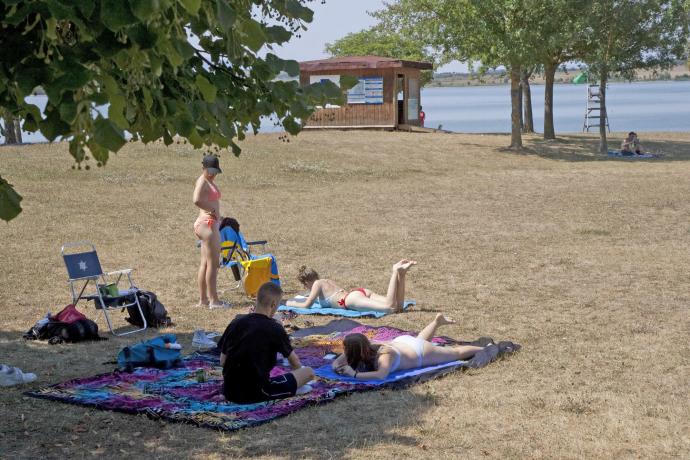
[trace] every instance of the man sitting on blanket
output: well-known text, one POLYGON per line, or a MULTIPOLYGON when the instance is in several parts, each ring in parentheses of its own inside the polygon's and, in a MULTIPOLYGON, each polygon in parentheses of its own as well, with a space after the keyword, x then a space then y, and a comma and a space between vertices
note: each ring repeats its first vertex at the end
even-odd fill
POLYGON ((254 312, 236 317, 228 326, 218 344, 221 350, 220 363, 223 367, 224 387, 224 396, 231 401, 244 404, 291 397, 295 395, 298 389, 314 378, 314 371, 309 367, 303 367, 294 351, 289 338, 282 325, 272 318, 281 302, 283 292, 281 288, 272 282, 267 282, 259 288, 254 312), (270 378, 270 372, 275 365, 278 352, 287 357, 293 372, 270 378))

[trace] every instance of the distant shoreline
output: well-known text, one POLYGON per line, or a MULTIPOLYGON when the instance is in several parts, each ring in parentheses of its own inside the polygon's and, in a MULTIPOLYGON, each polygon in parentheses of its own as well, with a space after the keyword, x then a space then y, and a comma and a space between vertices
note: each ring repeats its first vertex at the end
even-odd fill
MULTIPOLYGON (((467 73, 443 73, 435 74, 433 79, 425 86, 426 88, 437 87, 457 87, 480 86, 497 86, 510 84, 510 76, 505 72, 493 72, 482 75, 467 73)), ((639 71, 636 76, 631 80, 619 78, 612 78, 609 82, 637 82, 690 81, 690 68, 685 64, 681 64, 667 70, 657 71, 653 70, 639 71)), ((582 72, 576 68, 564 71, 558 71, 555 76, 555 84, 573 84, 572 80, 582 72)), ((541 85, 546 84, 543 75, 537 75, 530 78, 530 84, 541 85)))

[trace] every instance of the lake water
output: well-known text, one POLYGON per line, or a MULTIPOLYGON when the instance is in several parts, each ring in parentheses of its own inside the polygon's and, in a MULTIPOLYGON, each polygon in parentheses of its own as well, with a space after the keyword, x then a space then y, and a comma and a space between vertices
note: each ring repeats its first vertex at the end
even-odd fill
MULTIPOLYGON (((607 109, 611 131, 690 131, 690 81, 657 82, 612 83, 608 86, 607 99, 607 109)), ((510 86, 494 86, 439 88, 427 88, 422 91, 422 103, 426 116, 426 126, 435 128, 439 125, 448 130, 462 132, 510 132, 510 86)), ((554 125, 557 133, 582 132, 587 96, 587 85, 562 84, 554 86, 554 125)), ((544 85, 532 85, 532 99, 535 130, 543 132, 543 111, 544 85)))
MULTIPOLYGON (((657 82, 610 83, 607 96, 609 121, 612 131, 690 131, 690 81, 672 82, 657 82)), ((439 126, 446 130, 471 133, 480 132, 506 133, 510 131, 510 110, 509 85, 429 88, 422 89, 422 103, 426 116, 426 126, 435 128, 439 126)), ((583 125, 587 93, 587 85, 564 84, 554 86, 554 125, 557 133, 580 132, 583 125)), ((535 130, 543 132, 543 107, 544 85, 532 85, 532 96, 535 130)), ((46 140, 40 134, 24 133, 24 142, 40 142, 46 140)), ((45 96, 32 96, 29 101, 43 109, 46 102, 45 96)), ((280 131, 269 119, 262 124, 262 132, 280 131)), ((5 140, 0 136, 0 142, 5 140)))

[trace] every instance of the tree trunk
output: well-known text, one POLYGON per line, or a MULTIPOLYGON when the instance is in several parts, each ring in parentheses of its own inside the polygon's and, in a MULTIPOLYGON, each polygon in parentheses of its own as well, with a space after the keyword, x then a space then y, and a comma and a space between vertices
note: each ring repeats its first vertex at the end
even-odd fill
POLYGON ((529 79, 532 73, 531 71, 522 71, 521 86, 523 98, 523 111, 524 115, 523 120, 523 133, 534 133, 534 127, 531 96, 531 89, 529 79))
POLYGON ((521 132, 524 132, 524 128, 523 107, 523 92, 522 79, 521 79, 518 91, 518 100, 519 108, 518 108, 520 116, 520 128, 521 132))
POLYGON ((601 72, 600 76, 599 91, 600 102, 599 125, 600 141, 599 148, 599 152, 604 155, 608 155, 607 131, 606 122, 607 118, 606 99, 606 87, 608 76, 608 71, 605 67, 601 72))
POLYGON ((16 118, 14 122, 16 134, 15 137, 18 144, 22 144, 23 143, 21 127, 20 120, 16 118))
POLYGON ((519 91, 520 81, 521 67, 519 64, 511 65, 510 73, 511 79, 511 142, 510 147, 511 149, 520 150, 522 149, 522 141, 520 125, 520 114, 521 116, 519 91))
POLYGON ((555 75, 557 65, 549 63, 550 64, 545 64, 545 85, 544 108, 544 139, 556 139, 555 133, 553 114, 553 95, 555 75))
POLYGON ((13 116, 8 113, 4 113, 4 129, 2 130, 5 138, 5 144, 11 145, 21 142, 21 130, 17 130, 17 124, 13 116), (17 137, 17 131, 19 131, 19 140, 17 137))

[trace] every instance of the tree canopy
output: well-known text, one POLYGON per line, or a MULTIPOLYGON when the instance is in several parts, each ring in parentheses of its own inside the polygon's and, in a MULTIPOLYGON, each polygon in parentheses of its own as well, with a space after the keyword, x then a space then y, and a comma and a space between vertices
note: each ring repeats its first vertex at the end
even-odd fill
MULTIPOLYGON (((125 132, 146 143, 160 139, 170 145, 176 135, 186 139, 196 148, 215 146, 241 152, 235 140, 242 140, 247 130, 258 132, 261 118, 275 115, 287 132, 296 133, 301 129, 299 120, 309 118, 313 105, 341 99, 342 91, 331 83, 322 83, 301 88, 297 82, 274 79, 281 71, 296 77, 299 72, 298 62, 282 59, 273 53, 273 47, 284 43, 306 27, 314 15, 306 0, 2 0, 0 4, 0 109, 24 120, 23 130, 42 133, 48 140, 69 139, 69 152, 79 165, 92 159, 98 166, 105 165, 111 152, 117 152, 126 142, 125 132), (48 97, 44 112, 25 99, 37 87, 42 87, 48 97)), ((10 220, 20 212, 19 197, 5 180, 0 177, 0 218, 10 220)))
MULTIPOLYGON (((361 55, 372 55, 399 59, 437 63, 437 59, 423 43, 411 36, 402 34, 394 30, 390 30, 378 25, 358 32, 350 33, 332 43, 328 43, 324 46, 326 52, 335 57, 361 55)), ((431 80, 434 71, 422 71, 420 84, 424 85, 431 80)))

